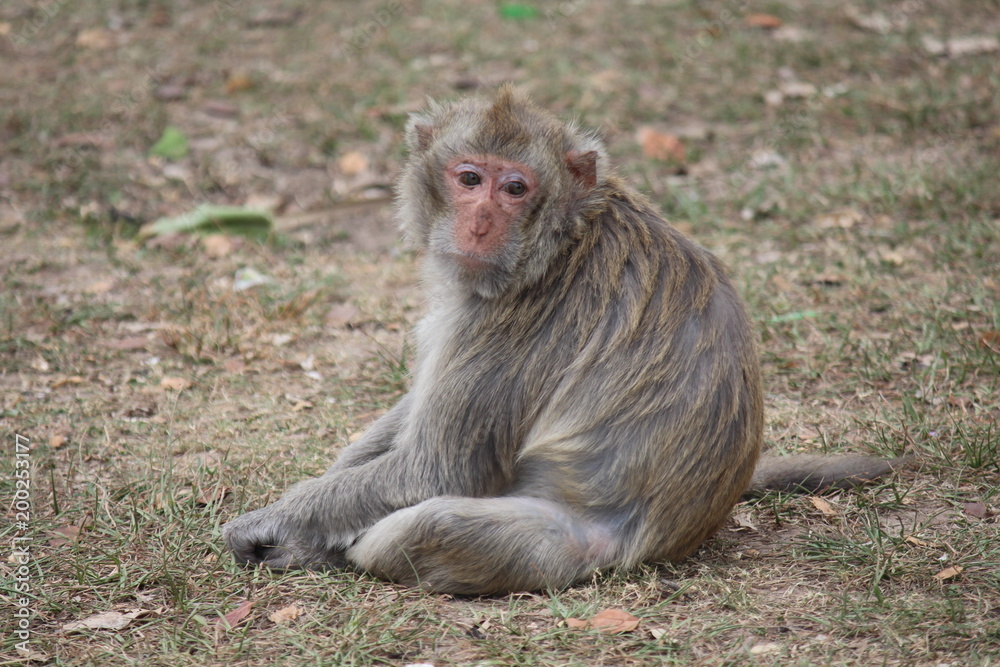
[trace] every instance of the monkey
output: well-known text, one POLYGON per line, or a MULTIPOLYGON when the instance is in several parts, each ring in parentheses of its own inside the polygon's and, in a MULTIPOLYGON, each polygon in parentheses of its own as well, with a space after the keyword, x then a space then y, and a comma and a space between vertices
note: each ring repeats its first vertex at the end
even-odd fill
POLYGON ((396 215, 405 240, 423 252, 422 277, 430 295, 428 313, 415 327, 416 355, 410 390, 321 476, 298 483, 272 504, 225 523, 222 536, 238 563, 283 568, 353 567, 396 582, 442 593, 477 595, 567 587, 603 569, 683 559, 719 529, 745 492, 848 484, 888 473, 892 463, 865 457, 760 457, 765 419, 761 372, 751 320, 721 261, 672 226, 614 172, 600 138, 539 108, 517 89, 506 85, 492 98, 435 103, 410 118, 404 133, 408 156, 398 182, 396 215))

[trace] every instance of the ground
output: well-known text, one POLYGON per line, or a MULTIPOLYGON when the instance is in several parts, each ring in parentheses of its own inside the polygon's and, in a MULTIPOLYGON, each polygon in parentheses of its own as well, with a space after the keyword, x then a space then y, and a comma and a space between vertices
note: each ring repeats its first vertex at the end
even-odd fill
POLYGON ((631 2, 307 2, 296 0, 5 3, 0 10, 0 276, 0 421, 3 427, 4 573, 2 663, 187 665, 326 664, 827 664, 984 665, 1000 663, 1000 95, 997 1, 913 0, 857 3, 646 0, 631 2), (283 574, 237 568, 220 544, 220 523, 272 500, 296 480, 315 474, 406 390, 411 356, 409 330, 424 310, 416 255, 397 240, 390 200, 406 115, 427 100, 487 92, 506 80, 524 87, 542 106, 601 131, 621 172, 679 227, 724 259, 755 317, 767 385, 767 445, 775 450, 914 456, 912 467, 876 485, 826 496, 773 495, 743 503, 720 534, 685 561, 604 574, 570 590, 475 599, 425 594, 351 572, 283 574), (260 206, 276 212, 275 232, 263 242, 235 235, 140 237, 139 226, 205 203, 260 206), (570 627, 608 608, 637 616, 637 628, 616 634, 570 627))

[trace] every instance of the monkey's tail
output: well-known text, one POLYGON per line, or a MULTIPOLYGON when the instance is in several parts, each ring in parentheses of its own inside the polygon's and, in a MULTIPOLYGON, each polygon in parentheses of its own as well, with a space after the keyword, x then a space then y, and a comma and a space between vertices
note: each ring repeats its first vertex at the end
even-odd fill
POLYGON ((888 460, 858 455, 829 456, 813 455, 772 456, 765 455, 760 460, 756 468, 750 486, 743 496, 753 496, 769 491, 785 491, 814 492, 828 489, 853 487, 874 480, 903 467, 913 459, 910 455, 888 460))

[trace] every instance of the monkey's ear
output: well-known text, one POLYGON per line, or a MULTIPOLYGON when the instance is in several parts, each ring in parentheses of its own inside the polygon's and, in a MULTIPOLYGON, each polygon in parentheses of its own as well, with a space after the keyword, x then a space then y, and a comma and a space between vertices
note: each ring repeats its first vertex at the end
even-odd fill
POLYGON ((432 141, 435 128, 432 125, 416 124, 413 127, 416 149, 422 151, 426 150, 432 141))
POLYGON ((433 119, 428 115, 414 113, 410 115, 405 132, 405 139, 408 149, 412 152, 420 153, 428 149, 434 137, 436 129, 433 119))
POLYGON ((598 151, 581 152, 577 151, 569 151, 566 155, 566 163, 569 170, 578 184, 588 191, 597 186, 597 171, 598 151))

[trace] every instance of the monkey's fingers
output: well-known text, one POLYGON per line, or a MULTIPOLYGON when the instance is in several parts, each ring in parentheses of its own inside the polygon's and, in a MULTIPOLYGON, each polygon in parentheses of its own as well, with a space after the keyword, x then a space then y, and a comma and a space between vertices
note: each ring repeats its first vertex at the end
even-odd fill
POLYGON ((297 560, 291 550, 282 546, 286 539, 285 531, 280 529, 274 522, 261 515, 264 510, 258 510, 237 518, 222 527, 223 538, 226 544, 233 553, 235 561, 241 565, 264 565, 276 569, 286 569, 294 566, 297 560))

